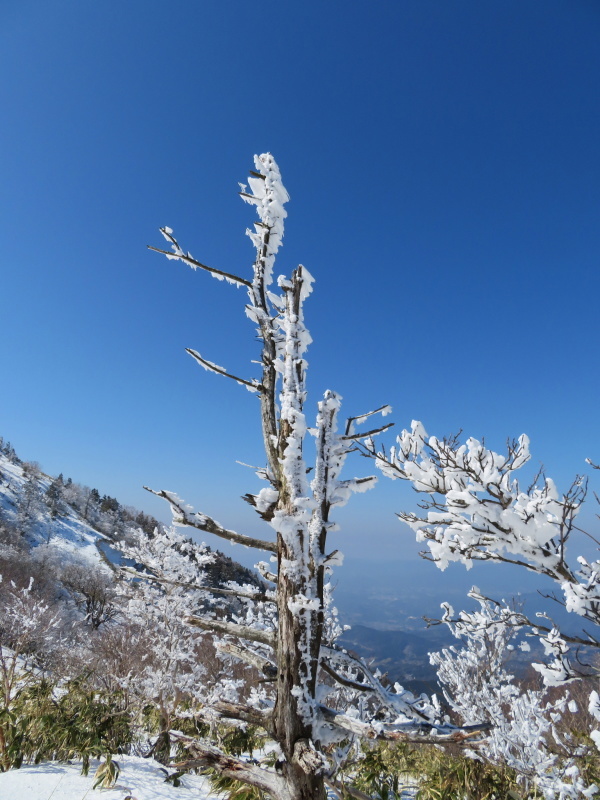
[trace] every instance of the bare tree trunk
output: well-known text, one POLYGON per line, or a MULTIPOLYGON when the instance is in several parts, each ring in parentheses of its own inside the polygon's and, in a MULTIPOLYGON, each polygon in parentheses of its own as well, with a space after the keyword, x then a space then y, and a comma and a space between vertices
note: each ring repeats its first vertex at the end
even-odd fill
POLYGON ((281 562, 291 556, 281 536, 279 536, 279 572, 278 597, 279 619, 277 657, 277 694, 273 717, 273 727, 274 737, 281 747, 286 759, 282 766, 282 773, 285 778, 291 800, 323 800, 325 796, 325 786, 319 756, 309 748, 313 733, 309 716, 311 709, 299 709, 298 687, 306 686, 308 693, 314 700, 316 688, 316 674, 307 674, 307 663, 299 649, 299 643, 304 642, 307 623, 313 634, 310 642, 311 650, 319 650, 322 626, 318 625, 317 613, 306 611, 308 620, 291 611, 290 606, 297 597, 307 591, 302 581, 293 580, 285 571, 281 562))

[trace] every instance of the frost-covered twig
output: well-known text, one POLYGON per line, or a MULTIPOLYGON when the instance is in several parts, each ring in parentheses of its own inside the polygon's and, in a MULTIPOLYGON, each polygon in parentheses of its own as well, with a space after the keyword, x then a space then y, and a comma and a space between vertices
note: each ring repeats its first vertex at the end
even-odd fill
POLYGON ((171 242, 172 252, 167 251, 148 245, 148 249, 165 255, 170 259, 177 259, 189 264, 193 269, 200 268, 208 272, 220 280, 226 280, 236 285, 241 285, 250 286, 250 282, 245 279, 239 277, 221 270, 205 265, 193 258, 189 253, 185 254, 177 241, 173 235, 173 231, 169 227, 159 229, 167 241, 171 242))
POLYGON ((145 486, 143 488, 153 494, 167 500, 173 512, 174 524, 176 525, 193 527, 204 532, 210 533, 234 543, 269 552, 277 552, 276 544, 254 538, 225 528, 216 521, 207 515, 191 511, 184 507, 183 502, 174 493, 163 490, 158 491, 145 486))
POLYGON ((259 382, 255 381, 249 381, 229 373, 226 369, 217 365, 201 356, 198 352, 190 348, 186 348, 186 352, 190 355, 206 370, 222 376, 227 377, 233 380, 237 383, 244 386, 249 390, 253 392, 258 392, 263 391, 263 388, 259 382))

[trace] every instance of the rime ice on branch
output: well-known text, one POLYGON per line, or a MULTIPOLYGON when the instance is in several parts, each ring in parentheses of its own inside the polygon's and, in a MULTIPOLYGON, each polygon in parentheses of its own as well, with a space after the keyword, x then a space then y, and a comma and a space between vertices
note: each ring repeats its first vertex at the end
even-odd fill
POLYGON ((578 477, 566 495, 560 496, 552 480, 538 475, 542 480, 523 491, 515 475, 530 459, 528 436, 523 435, 509 445, 506 455, 496 453, 471 437, 463 445, 454 438, 448 440, 428 437, 422 423, 413 421, 411 431, 403 431, 389 453, 377 450, 372 442, 367 442, 367 448, 381 471, 390 478, 408 480, 418 492, 428 495, 421 507, 428 513, 402 512, 398 516, 416 532, 418 541, 427 542, 431 558, 443 570, 453 560, 470 567, 475 559, 517 564, 559 581, 578 582, 566 559, 566 544, 573 529, 575 517, 585 496, 586 482, 578 477))
POLYGON ((160 229, 172 249, 158 251, 239 287, 247 287, 246 315, 256 324, 261 349, 259 378, 237 376, 188 348, 190 355, 205 369, 235 381, 258 395, 267 463, 256 474, 267 484, 261 491, 245 496, 274 532, 274 538, 257 539, 228 529, 206 514, 192 512, 173 492, 154 492, 170 502, 176 525, 188 526, 271 553, 278 568, 262 563, 260 572, 274 587, 260 599, 238 589, 247 610, 244 618, 214 620, 193 615, 189 623, 213 632, 219 639, 218 647, 225 656, 243 660, 263 672, 267 682, 244 703, 210 699, 211 708, 220 716, 258 724, 277 742, 282 753, 276 769, 256 768, 218 752, 214 746, 195 741, 190 747, 190 766, 205 760, 227 775, 234 771, 239 779, 269 792, 272 796, 292 800, 325 800, 325 782, 335 787, 336 762, 333 745, 359 737, 426 740, 467 739, 480 729, 458 729, 436 721, 436 710, 425 697, 415 698, 398 685, 390 690, 363 664, 336 647, 331 637, 337 628, 328 604, 327 576, 333 566, 342 563, 339 551, 328 552, 327 536, 336 526, 330 517, 331 509, 346 503, 352 493, 374 486, 375 477, 342 480, 340 476, 346 457, 361 441, 391 427, 388 423, 361 434, 354 429, 376 413, 387 414, 391 409, 387 406, 348 421, 343 435, 337 432, 341 398, 328 390, 319 404, 315 429, 309 428, 304 414, 306 362, 304 356, 311 339, 304 323, 303 307, 312 290, 313 279, 307 269, 299 265, 289 277, 274 278, 274 262, 283 238, 288 197, 273 156, 266 154, 255 157, 255 166, 240 196, 256 208, 259 219, 247 232, 256 250, 252 280, 201 263, 182 249, 170 228, 160 229), (341 688, 352 705, 361 706, 363 717, 324 705, 327 698, 341 688), (309 483, 305 449, 307 433, 314 437, 316 445, 312 479, 309 483))
MULTIPOLYGON (((428 436, 421 422, 413 422, 410 431, 403 430, 388 453, 367 439, 363 451, 374 458, 379 469, 389 478, 407 480, 425 499, 420 503, 421 513, 403 512, 398 515, 429 548, 423 555, 444 569, 452 562, 463 563, 468 569, 475 560, 513 564, 548 578, 557 583, 563 596, 552 594, 547 596, 582 619, 582 632, 561 632, 546 614, 538 614, 532 621, 521 613, 512 613, 512 624, 530 630, 531 635, 538 636, 550 663, 531 664, 542 676, 547 686, 559 686, 583 678, 597 678, 598 669, 578 654, 578 647, 600 648, 600 560, 590 561, 580 555, 575 561, 568 559, 567 548, 573 531, 578 530, 575 522, 587 492, 587 479, 577 476, 567 492, 561 496, 552 480, 539 472, 527 490, 520 486, 516 473, 530 460, 528 436, 509 443, 505 454, 496 453, 477 440, 469 437, 463 445, 457 438, 443 439, 428 436)), ((460 620, 443 619, 447 624, 460 626, 461 635, 477 636, 475 621, 462 612, 460 620)), ((590 731, 590 737, 600 749, 600 731, 590 731)))
MULTIPOLYGON (((528 630, 527 621, 517 609, 490 601, 474 586, 468 595, 479 603, 479 610, 471 612, 462 611, 456 619, 453 610, 445 603, 443 620, 460 643, 430 655, 430 662, 435 665, 447 702, 464 723, 487 718, 493 726, 486 740, 478 743, 470 755, 516 771, 524 796, 541 795, 547 800, 573 800, 595 794, 595 786, 587 787, 578 765, 585 750, 579 744, 574 752, 569 752, 570 736, 561 723, 565 715, 577 713, 577 704, 568 703, 568 693, 549 699, 543 691, 519 686, 507 669, 507 664, 520 636, 528 630)), ((528 649, 528 642, 520 641, 520 649, 528 649)))

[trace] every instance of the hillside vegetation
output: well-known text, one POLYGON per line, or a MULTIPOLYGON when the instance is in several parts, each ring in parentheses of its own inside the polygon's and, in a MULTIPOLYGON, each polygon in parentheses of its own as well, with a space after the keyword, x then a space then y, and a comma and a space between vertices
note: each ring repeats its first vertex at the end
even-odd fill
MULTIPOLYGON (((154 754, 166 760, 170 750, 164 732, 175 725, 198 732, 194 717, 194 685, 201 675, 219 681, 220 666, 211 637, 182 623, 190 608, 180 603, 180 618, 176 613, 177 587, 171 592, 154 587, 149 574, 125 554, 130 545, 140 540, 156 547, 165 535, 165 527, 151 516, 120 504, 116 499, 66 478, 46 475, 37 463, 21 461, 11 445, 0 438, 0 772, 39 759, 81 757, 85 768, 92 757, 123 752, 154 754)), ((184 591, 194 605, 191 609, 208 608, 216 618, 235 615, 240 602, 217 591, 235 580, 261 589, 262 583, 254 574, 221 553, 179 537, 180 555, 198 565, 198 582, 216 591, 184 591)), ((250 670, 238 669, 240 680, 251 682, 250 670)))

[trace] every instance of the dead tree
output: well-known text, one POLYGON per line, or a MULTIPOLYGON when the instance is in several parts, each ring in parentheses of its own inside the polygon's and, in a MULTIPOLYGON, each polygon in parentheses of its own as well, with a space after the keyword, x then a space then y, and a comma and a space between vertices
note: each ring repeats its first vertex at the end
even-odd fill
POLYGON ((343 434, 336 431, 341 397, 328 390, 319 404, 315 429, 308 428, 304 413, 306 363, 303 356, 311 340, 304 324, 303 307, 314 282, 306 267, 299 266, 289 278, 279 277, 272 290, 274 261, 282 242, 287 196, 276 162, 269 153, 255 157, 255 168, 240 195, 257 209, 259 220, 248 234, 257 250, 251 280, 201 263, 183 251, 170 228, 160 229, 172 251, 150 248, 248 291, 247 316, 255 323, 261 347, 260 378, 238 377, 190 348, 186 351, 205 369, 231 379, 258 396, 267 463, 257 473, 267 484, 260 492, 246 496, 275 534, 262 541, 227 529, 203 513, 192 513, 173 492, 153 491, 170 503, 176 523, 266 552, 278 566, 261 563, 263 577, 274 584, 268 600, 274 607, 272 627, 191 616, 188 622, 220 637, 221 651, 255 666, 267 680, 262 698, 251 705, 212 700, 208 713, 261 726, 280 747, 281 755, 275 769, 267 769, 223 753, 210 742, 188 741, 189 760, 178 767, 209 766, 285 800, 324 800, 326 783, 335 787, 336 760, 331 756, 333 746, 356 737, 424 741, 463 740, 479 733, 485 726, 461 730, 436 721, 436 712, 427 698, 415 698, 399 686, 387 689, 365 665, 352 658, 325 635, 327 625, 326 580, 332 566, 341 563, 337 549, 328 553, 327 536, 335 526, 330 517, 332 508, 344 504, 354 491, 364 491, 375 484, 375 477, 341 480, 340 473, 347 455, 359 441, 390 427, 387 423, 359 434, 354 429, 373 414, 388 414, 389 406, 347 421, 343 434), (326 706, 320 686, 323 673, 332 682, 372 698, 372 719, 361 719, 326 706), (316 448, 310 483, 305 454, 307 433, 315 438, 316 448))

